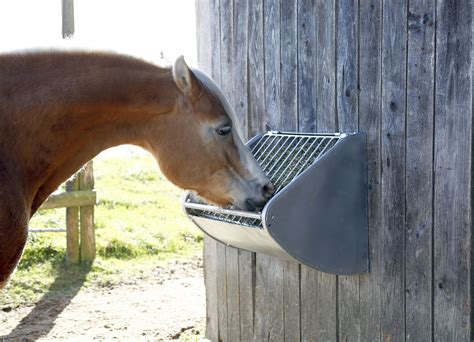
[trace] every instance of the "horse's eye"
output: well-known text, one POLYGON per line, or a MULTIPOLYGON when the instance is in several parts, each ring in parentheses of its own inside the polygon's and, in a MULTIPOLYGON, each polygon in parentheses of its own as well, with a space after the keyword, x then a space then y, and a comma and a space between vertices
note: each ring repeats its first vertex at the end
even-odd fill
POLYGON ((231 126, 229 125, 227 126, 221 127, 217 129, 217 133, 222 136, 224 136, 230 133, 231 131, 231 126))

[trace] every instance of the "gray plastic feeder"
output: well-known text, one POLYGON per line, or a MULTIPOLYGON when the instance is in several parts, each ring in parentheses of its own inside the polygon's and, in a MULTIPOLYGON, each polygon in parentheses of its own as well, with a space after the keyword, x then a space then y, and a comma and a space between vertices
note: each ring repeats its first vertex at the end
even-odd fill
POLYGON ((316 134, 277 132, 269 132, 252 138, 247 145, 275 186, 277 192, 267 203, 261 213, 225 209, 207 204, 191 193, 187 194, 184 203, 185 211, 192 221, 209 236, 228 245, 250 251, 259 252, 298 262, 328 273, 347 275, 369 272, 368 247, 366 137, 364 133, 343 134, 316 134))

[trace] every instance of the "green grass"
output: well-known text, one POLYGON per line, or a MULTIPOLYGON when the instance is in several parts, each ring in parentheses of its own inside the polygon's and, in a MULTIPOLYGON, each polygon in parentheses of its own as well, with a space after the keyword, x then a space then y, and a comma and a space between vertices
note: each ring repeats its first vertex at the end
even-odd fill
MULTIPOLYGON (((101 155, 94 160, 95 185, 99 201, 95 211, 97 258, 92 266, 68 266, 65 262, 65 233, 31 233, 24 254, 17 270, 6 289, 0 293, 0 305, 10 304, 17 305, 34 302, 49 291, 49 295, 58 295, 77 290, 82 286, 107 286, 129 280, 142 275, 170 258, 185 257, 197 252, 202 246, 203 236, 184 215, 181 205, 183 193, 164 178, 152 157, 147 155, 112 156, 114 155, 101 155)), ((65 209, 39 211, 31 220, 30 228, 65 228, 65 209)))

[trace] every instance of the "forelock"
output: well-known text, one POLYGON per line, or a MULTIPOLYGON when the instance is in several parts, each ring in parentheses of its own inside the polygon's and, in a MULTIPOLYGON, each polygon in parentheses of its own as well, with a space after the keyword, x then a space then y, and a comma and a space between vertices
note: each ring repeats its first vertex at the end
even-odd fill
POLYGON ((237 129, 240 136, 242 136, 240 127, 234 110, 225 96, 222 92, 217 84, 208 76, 203 72, 197 69, 191 69, 200 82, 202 86, 204 86, 208 92, 214 96, 220 101, 226 112, 232 121, 234 125, 237 129))

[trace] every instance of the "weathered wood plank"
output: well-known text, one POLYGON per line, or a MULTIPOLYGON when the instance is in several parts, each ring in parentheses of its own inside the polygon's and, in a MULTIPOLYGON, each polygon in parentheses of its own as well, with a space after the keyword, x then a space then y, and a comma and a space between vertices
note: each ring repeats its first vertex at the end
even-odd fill
POLYGON ((217 258, 217 245, 216 241, 206 235, 204 238, 204 251, 203 255, 204 269, 204 276, 206 292, 206 330, 205 337, 212 341, 217 341, 219 336, 218 325, 218 301, 217 297, 218 293, 217 287, 218 269, 217 263, 219 262, 217 258))
MULTIPOLYGON (((255 307, 256 307, 254 332, 256 340, 282 341, 284 337, 283 298, 283 262, 274 257, 258 254, 256 258, 257 267, 256 270, 256 298, 255 307), (263 316, 257 319, 259 315, 263 316)), ((278 128, 281 124, 280 91, 280 7, 279 0, 272 0, 264 2, 263 12, 266 16, 263 18, 264 32, 263 40, 264 46, 264 93, 265 97, 264 120, 266 130, 278 128)))
MULTIPOLYGON (((218 322, 217 273, 217 246, 216 241, 206 235, 204 238, 204 249, 203 253, 204 267, 204 274, 206 293, 206 338, 213 341, 217 341, 219 336, 218 327, 218 322)), ((195 2, 196 6, 197 47, 199 51, 197 55, 199 68, 209 75, 214 76, 212 71, 213 53, 215 45, 219 45, 219 41, 213 40, 212 32, 215 32, 214 28, 216 15, 213 11, 215 8, 215 2, 206 0, 199 0, 195 2)))
POLYGON ((268 341, 284 341, 284 301, 283 303, 284 296, 283 292, 284 280, 284 275, 285 261, 275 257, 264 256, 266 260, 264 263, 268 268, 267 284, 268 290, 268 308, 267 317, 268 321, 267 325, 268 329, 267 333, 268 341))
MULTIPOLYGON (((226 252, 226 246, 216 241, 217 276, 217 286, 218 334, 217 340, 228 341, 228 330, 227 325, 228 321, 227 312, 227 293, 226 252)), ((222 7, 219 0, 211 0, 211 22, 212 28, 211 32, 213 44, 212 49, 212 63, 211 67, 212 73, 212 77, 218 85, 221 85, 222 76, 221 69, 221 57, 222 59, 221 48, 223 44, 221 40, 222 32, 220 28, 221 22, 221 13, 222 7)))
MULTIPOLYGON (((264 63, 264 51, 262 47, 264 46, 263 31, 263 2, 259 1, 250 1, 249 4, 248 58, 248 71, 249 130, 250 136, 264 131, 265 111, 265 91, 264 84, 265 80, 264 63)), ((253 316, 254 320, 253 325, 253 336, 252 340, 257 341, 266 340, 268 336, 265 334, 267 330, 267 320, 266 318, 268 305, 267 300, 267 289, 266 285, 267 281, 266 264, 261 262, 261 255, 253 254, 254 264, 252 268, 254 280, 253 290, 254 300, 253 316)))
MULTIPOLYGON (((66 208, 66 249, 67 253, 66 258, 67 262, 71 264, 78 264, 80 261, 80 251, 79 228, 79 207, 66 208)), ((69 192, 77 191, 79 188, 79 181, 76 174, 74 177, 66 182, 66 191, 69 192)))
MULTIPOLYGON (((216 257, 218 261, 217 266, 217 297, 218 319, 218 340, 228 341, 228 329, 227 325, 228 321, 227 310, 227 286, 226 267, 227 263, 226 258, 226 247, 222 244, 216 241, 216 257)), ((212 66, 212 75, 214 80, 221 86, 222 74, 222 62, 221 48, 223 44, 221 40, 222 32, 220 29, 221 21, 221 11, 222 7, 219 0, 212 0, 211 5, 214 19, 211 23, 213 26, 212 32, 214 45, 213 47, 212 66)))
POLYGON ((227 275, 226 246, 221 243, 217 242, 216 245, 217 273, 217 299, 218 321, 218 341, 229 341, 228 336, 228 321, 227 298, 227 275))
POLYGON ((255 291, 254 287, 255 281, 255 253, 239 250, 239 285, 240 307, 240 331, 241 341, 253 341, 254 321, 254 301, 255 291))
MULTIPOLYGON (((327 1, 317 0, 315 9, 316 27, 316 88, 316 127, 305 126, 300 122, 300 130, 309 132, 315 128, 320 132, 336 132, 336 88, 335 83, 336 79, 335 56, 335 0, 327 1)), ((302 331, 308 331, 307 326, 314 325, 314 335, 307 336, 310 340, 321 341, 337 341, 337 276, 321 272, 302 266, 301 270, 302 274, 301 292, 302 300, 302 306, 310 306, 303 311, 314 310, 314 321, 304 321, 302 316, 302 331), (308 287, 303 281, 311 278, 315 287, 308 287), (306 303, 302 298, 308 299, 306 303)), ((310 6, 307 11, 313 10, 310 6)), ((307 337, 303 334, 303 338, 307 337)))
MULTIPOLYGON (((233 81, 235 89, 234 96, 234 106, 241 130, 242 138, 246 141, 249 137, 249 126, 248 122, 249 110, 248 85, 249 85, 248 64, 248 55, 249 35, 248 31, 249 23, 249 2, 245 0, 234 0, 234 28, 233 32, 235 45, 233 52, 234 74, 233 81)), ((255 270, 255 253, 239 250, 238 253, 238 264, 239 268, 238 273, 239 304, 240 316, 240 341, 250 341, 253 339, 254 309, 254 296, 255 270)))
POLYGON ((97 196, 96 192, 93 190, 80 190, 76 191, 66 192, 52 195, 44 202, 40 208, 40 210, 47 209, 63 208, 67 208, 85 206, 93 206, 96 204, 97 196))
POLYGON ((358 65, 358 0, 338 0, 337 11, 337 62, 336 69, 337 91, 337 105, 338 129, 342 132, 354 132, 358 130, 358 65))
POLYGON ((210 20, 211 31, 210 32, 212 45, 210 46, 211 62, 210 70, 211 72, 211 76, 216 83, 220 85, 221 79, 221 55, 220 51, 221 47, 220 15, 220 0, 209 0, 210 20))
POLYGON ((239 279, 239 254, 237 248, 227 247, 225 248, 226 254, 226 279, 227 313, 227 341, 241 341, 240 330, 240 302, 239 279))
MULTIPOLYGON (((281 126, 279 129, 287 131, 293 131, 297 130, 298 124, 298 87, 297 83, 298 51, 297 1, 283 1, 281 5, 280 36, 281 44, 280 52, 281 56, 280 92, 281 96, 280 106, 281 126)), ((283 262, 283 299, 284 341, 300 341, 300 331, 300 265, 293 262, 283 262)))
POLYGON ((406 234, 405 238, 406 260, 405 268, 406 336, 406 341, 432 341, 432 255, 432 245, 433 165, 433 127, 434 65, 434 26, 435 2, 431 0, 413 0, 409 2, 408 29, 407 83, 406 152, 406 234))
POLYGON ((300 265, 294 262, 287 261, 284 265, 283 285, 284 323, 284 341, 301 341, 301 335, 300 318, 301 314, 300 291, 300 265))
POLYGON ((336 276, 329 274, 312 270, 310 272, 315 273, 316 283, 316 296, 313 310, 315 310, 315 322, 312 323, 316 325, 316 333, 314 337, 314 341, 337 341, 337 285, 336 276))
MULTIPOLYGON (((96 252, 95 237, 94 214, 94 204, 89 206, 80 206, 80 235, 81 241, 80 246, 81 262, 92 262, 95 258, 96 252)), ((89 161, 79 173, 79 188, 82 190, 92 190, 94 187, 93 166, 93 162, 89 161)))
POLYGON ((383 248, 381 277, 383 286, 382 291, 381 333, 383 339, 398 340, 404 340, 405 320, 405 299, 404 276, 405 250, 405 128, 406 102, 406 47, 407 35, 406 18, 407 4, 406 0, 396 0, 383 3, 382 73, 382 174, 382 234, 380 242, 383 248))
POLYGON ((268 314, 269 316, 268 287, 268 273, 269 259, 270 257, 263 254, 256 254, 255 286, 255 311, 254 318, 255 318, 254 325, 254 341, 268 341, 270 333, 269 323, 268 314))
POLYGON ((285 1, 281 3, 281 11, 280 36, 281 42, 280 55, 281 53, 280 90, 281 99, 280 101, 281 129, 289 131, 293 131, 297 130, 298 124, 298 86, 297 82, 298 56, 298 36, 297 13, 297 1, 285 1))
POLYGON ((381 112, 381 58, 380 54, 381 48, 382 24, 381 16, 382 10, 380 1, 376 0, 359 2, 359 85, 360 89, 359 100, 359 129, 367 134, 368 176, 368 207, 369 241, 370 274, 360 276, 360 341, 378 341, 382 339, 380 334, 381 300, 381 258, 382 254, 381 237, 381 150, 380 146, 381 112))
POLYGON ((241 135, 244 140, 248 140, 248 93, 247 89, 248 85, 248 57, 248 2, 245 0, 234 0, 233 11, 233 44, 232 49, 233 79, 232 81, 234 90, 232 95, 233 97, 233 106, 235 110, 239 125, 241 135))
MULTIPOLYGON (((236 42, 234 34, 234 2, 231 0, 220 0, 220 20, 221 42, 220 55, 221 53, 221 80, 220 85, 221 89, 233 108, 237 109, 236 106, 238 99, 236 92, 235 64, 237 60, 235 55, 236 47, 236 42)), ((229 247, 225 247, 226 275, 227 325, 226 341, 240 341, 240 324, 239 281, 239 258, 237 249, 229 247)), ((246 117, 237 115, 237 120, 240 121, 235 123, 235 127, 239 127, 246 122, 246 117)), ((236 114, 242 113, 236 110, 236 114)))
POLYGON ((449 1, 437 1, 435 101, 434 150, 435 155, 434 164, 435 175, 434 182, 434 315, 434 340, 439 341, 469 341, 472 337, 471 259, 472 225, 471 181, 472 163, 472 33, 472 1, 449 1))
POLYGON ((269 0, 264 2, 264 62, 265 72, 264 76, 265 96, 265 125, 267 130, 276 129, 281 125, 280 82, 280 5, 279 0, 269 0))
POLYGON ((316 59, 317 91, 316 95, 317 101, 316 114, 316 127, 318 132, 329 132, 333 131, 337 128, 336 121, 337 116, 336 113, 336 5, 335 0, 316 0, 316 11, 317 23, 316 28, 317 36, 316 53, 316 59))
POLYGON ((197 58, 198 68, 203 71, 210 75, 211 75, 211 64, 212 55, 211 51, 213 43, 211 33, 211 17, 210 0, 198 0, 195 2, 196 20, 196 31, 197 53, 197 58))
POLYGON ((317 304, 317 298, 318 294, 317 289, 317 272, 301 264, 301 337, 302 341, 315 341, 316 330, 320 327, 316 326, 317 317, 315 307, 317 304))
MULTIPOLYGON (((219 84, 222 91, 233 107, 235 108, 235 102, 236 96, 235 92, 234 67, 236 61, 234 60, 236 47, 234 46, 236 42, 234 38, 234 21, 233 0, 220 0, 220 35, 221 39, 220 54, 220 71, 221 75, 219 84)), ((247 120, 238 120, 244 122, 247 120)))
POLYGON ((299 130, 309 132, 316 132, 316 105, 319 100, 316 95, 316 80, 317 76, 316 71, 316 6, 314 0, 299 0, 297 3, 298 44, 297 82, 298 116, 299 130))
MULTIPOLYGON (((358 39, 358 0, 338 0, 337 5, 337 48, 336 78, 337 88, 337 114, 338 130, 341 132, 355 132, 359 130, 358 123, 358 39)), ((359 276, 340 276, 338 279, 338 320, 339 324, 338 331, 340 341, 360 341, 360 309, 359 276)))
POLYGON ((249 124, 248 122, 250 136, 263 131, 264 127, 265 99, 264 90, 264 84, 265 80, 264 71, 263 30, 263 1, 249 1, 248 36, 248 78, 249 124))
MULTIPOLYGON (((298 23, 298 73, 297 77, 298 87, 298 115, 299 121, 298 130, 305 132, 316 132, 316 105, 319 100, 316 95, 317 88, 316 83, 317 74, 316 73, 316 5, 315 1, 305 0, 299 0, 297 9, 298 23)), ((318 293, 317 280, 317 272, 301 264, 301 278, 300 282, 301 292, 300 294, 301 298, 301 339, 304 341, 314 341, 317 335, 316 331, 321 327, 317 324, 316 305, 319 304, 317 300, 318 293)))

